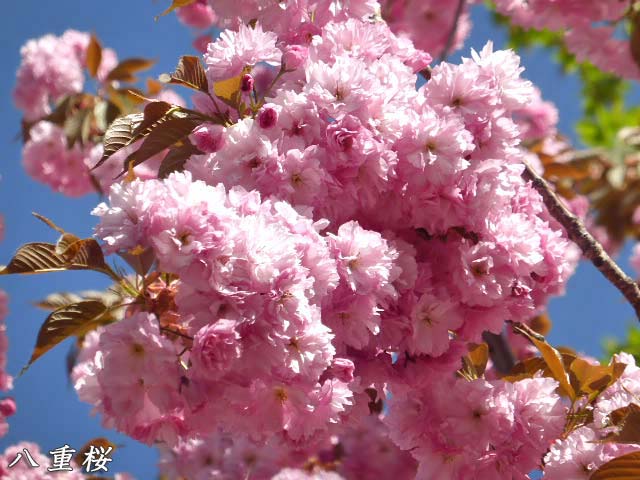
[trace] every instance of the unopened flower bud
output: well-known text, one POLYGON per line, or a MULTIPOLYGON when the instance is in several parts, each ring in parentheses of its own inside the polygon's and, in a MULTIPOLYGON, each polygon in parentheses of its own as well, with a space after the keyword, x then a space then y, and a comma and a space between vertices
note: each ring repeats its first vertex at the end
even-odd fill
POLYGON ((260 127, 264 129, 268 129, 273 127, 276 124, 278 117, 277 111, 273 108, 269 107, 265 107, 258 113, 258 122, 260 127))
POLYGON ((242 76, 241 85, 241 91, 245 93, 249 93, 253 91, 254 85, 254 79, 250 74, 246 74, 242 76))
POLYGON ((8 397, 0 401, 0 413, 5 417, 9 417, 15 414, 17 410, 17 408, 14 398, 8 397))

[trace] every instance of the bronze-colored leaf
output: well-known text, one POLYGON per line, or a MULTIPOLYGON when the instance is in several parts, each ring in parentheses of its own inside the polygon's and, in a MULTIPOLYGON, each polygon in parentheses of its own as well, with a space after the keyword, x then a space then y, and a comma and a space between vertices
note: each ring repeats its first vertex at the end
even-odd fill
POLYGON ((103 437, 99 437, 91 440, 86 443, 76 454, 73 459, 78 466, 82 466, 82 464, 85 460, 87 455, 91 449, 92 446, 96 448, 102 447, 106 451, 111 448, 109 456, 116 450, 117 446, 113 443, 107 439, 103 437))
POLYGON ((240 95, 240 91, 243 73, 239 75, 225 80, 223 80, 215 83, 213 87, 215 95, 228 103, 234 103, 240 95))
POLYGON ((63 252, 62 254, 56 253, 56 245, 48 243, 36 242, 23 245, 18 250, 7 266, 0 270, 0 275, 17 274, 32 274, 71 270, 95 270, 115 278, 117 277, 106 263, 101 248, 95 239, 84 239, 70 246, 73 250, 63 252))
POLYGON ((92 168, 92 170, 97 168, 107 160, 115 153, 121 149, 133 143, 136 139, 133 135, 135 128, 142 122, 144 117, 142 113, 137 113, 118 118, 114 120, 105 133, 103 141, 104 151, 102 158, 92 168))
POLYGON ((485 343, 481 343, 479 344, 469 344, 468 349, 469 353, 462 357, 463 368, 458 371, 458 375, 468 380, 473 380, 483 377, 489 357, 489 346, 485 343))
POLYGON ((640 451, 636 451, 616 458, 599 467, 589 478, 589 480, 638 480, 640 477, 640 451))
POLYGON ((551 331, 552 323, 547 313, 543 313, 538 315, 531 320, 531 326, 532 330, 533 330, 541 335, 546 335, 551 331))
POLYGON ((209 91, 208 82, 205 71, 198 57, 194 56, 183 56, 180 60, 175 72, 170 75, 166 74, 161 75, 159 79, 161 82, 180 85, 206 93, 209 91))
POLYGON ((502 377, 502 380, 513 382, 528 378, 532 378, 537 373, 541 371, 543 372, 548 369, 545 362, 541 357, 533 356, 535 357, 530 357, 515 364, 511 371, 508 375, 502 377))
POLYGON ((568 368, 572 385, 575 391, 580 395, 586 395, 591 400, 595 399, 598 395, 616 381, 624 370, 624 364, 618 364, 614 363, 607 366, 599 365, 595 365, 577 357, 568 368), (622 370, 616 367, 622 365, 622 370))
POLYGON ((161 92, 163 88, 163 84, 160 82, 154 79, 150 78, 148 78, 146 82, 147 88, 147 95, 151 97, 155 97, 161 92))
POLYGON ((536 347, 540 352, 542 357, 552 374, 553 378, 559 382, 560 388, 571 400, 575 400, 576 394, 570 382, 569 376, 565 368, 562 355, 557 350, 547 343, 543 336, 534 331, 526 325, 521 323, 514 323, 513 326, 514 331, 528 338, 536 347))
POLYGON ((123 173, 127 172, 129 168, 137 166, 153 156, 172 146, 176 143, 186 138, 195 128, 203 123, 201 119, 188 116, 169 116, 165 121, 153 129, 147 136, 139 149, 127 157, 124 166, 123 173))
POLYGON ((162 179, 168 177, 172 172, 184 170, 184 165, 189 158, 194 155, 203 154, 198 149, 189 142, 185 142, 182 146, 172 148, 164 158, 159 168, 157 176, 162 179))
POLYGON ((99 41, 96 36, 92 34, 90 40, 87 50, 86 57, 86 62, 88 71, 91 77, 96 77, 102 60, 102 47, 99 41))
POLYGON ((613 411, 609 416, 612 425, 619 427, 619 430, 606 436, 602 441, 611 442, 626 444, 636 444, 640 443, 640 406, 633 403, 625 407, 613 411))
POLYGON ((77 247, 72 251, 68 250, 71 246, 75 244, 81 239, 75 235, 70 233, 64 232, 62 236, 61 236, 56 243, 56 253, 65 257, 66 258, 73 257, 77 252, 77 247))
POLYGON ((107 88, 109 99, 119 110, 124 115, 135 113, 139 110, 138 107, 145 102, 145 98, 142 92, 137 89, 129 87, 127 88, 114 88, 111 84, 107 88))
POLYGON ((159 17, 165 16, 175 10, 175 9, 190 5, 190 4, 195 3, 196 0, 172 0, 172 5, 159 15, 155 17, 156 22, 157 21, 159 17))
POLYGON ((84 335, 97 327, 112 322, 113 318, 108 315, 109 309, 103 302, 95 300, 88 300, 64 306, 55 310, 49 315, 40 329, 34 350, 28 364, 23 371, 49 350, 70 336, 77 336, 84 335))
POLYGON ((36 218, 41 221, 54 230, 64 235, 66 232, 62 228, 57 225, 50 219, 42 215, 32 211, 32 215, 36 218))
POLYGON ((38 307, 43 309, 52 311, 67 305, 81 301, 83 297, 77 294, 68 292, 60 292, 49 295, 42 300, 34 303, 34 305, 38 307))
POLYGON ((175 107, 169 103, 162 101, 155 101, 146 105, 144 109, 142 122, 139 124, 133 132, 133 137, 140 137, 148 135, 157 125, 168 118, 167 116, 175 107))
POLYGON ((60 255, 56 254, 56 245, 48 243, 35 242, 33 243, 28 243, 20 247, 7 266, 0 270, 0 275, 13 274, 28 274, 67 270, 67 261, 60 255))
POLYGON ((130 58, 121 61, 114 69, 109 72, 106 79, 109 81, 136 81, 134 74, 138 72, 146 70, 152 67, 156 62, 153 60, 142 58, 130 58))

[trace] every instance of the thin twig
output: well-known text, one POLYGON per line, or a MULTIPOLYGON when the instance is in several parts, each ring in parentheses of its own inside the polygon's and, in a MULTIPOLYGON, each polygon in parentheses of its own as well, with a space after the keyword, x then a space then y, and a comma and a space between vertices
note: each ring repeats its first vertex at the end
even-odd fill
POLYGON ((531 181, 533 187, 541 196, 549 212, 565 229, 569 238, 581 249, 584 257, 590 260, 593 264, 624 296, 634 309, 640 320, 640 288, 637 283, 622 271, 615 261, 611 259, 602 246, 587 230, 580 220, 568 210, 555 194, 547 182, 542 178, 525 163, 525 169, 522 176, 525 180, 531 181))
POLYGON ((452 26, 446 41, 445 46, 440 56, 440 62, 444 62, 453 44, 458 28, 460 18, 464 10, 465 0, 459 0, 456 9, 454 18, 454 22, 452 26))
POLYGON ((489 354, 497 371, 503 374, 509 374, 515 365, 515 358, 512 351, 505 338, 502 334, 496 334, 486 331, 482 333, 482 337, 489 347, 489 354))

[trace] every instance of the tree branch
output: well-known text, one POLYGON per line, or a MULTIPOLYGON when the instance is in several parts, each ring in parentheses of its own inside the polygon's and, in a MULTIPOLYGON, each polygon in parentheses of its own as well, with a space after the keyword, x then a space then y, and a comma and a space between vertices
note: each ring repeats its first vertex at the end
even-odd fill
POLYGON ((567 209, 552 190, 548 183, 535 172, 529 165, 525 163, 525 169, 522 176, 525 180, 531 181, 533 187, 541 196, 549 212, 565 229, 569 238, 581 249, 584 257, 590 260, 593 264, 623 295, 631 305, 640 320, 640 288, 637 283, 624 273, 616 263, 611 259, 602 246, 587 230, 580 220, 567 209))
POLYGON ((490 357, 497 371, 503 374, 509 374, 515 365, 515 357, 503 334, 495 334, 485 330, 482 335, 482 339, 486 342, 489 347, 489 351, 490 357))
POLYGON ((443 49, 439 59, 440 62, 444 62, 453 44, 458 28, 459 21, 464 9, 465 4, 465 0, 459 0, 456 9, 454 18, 454 22, 447 38, 444 49, 443 49))

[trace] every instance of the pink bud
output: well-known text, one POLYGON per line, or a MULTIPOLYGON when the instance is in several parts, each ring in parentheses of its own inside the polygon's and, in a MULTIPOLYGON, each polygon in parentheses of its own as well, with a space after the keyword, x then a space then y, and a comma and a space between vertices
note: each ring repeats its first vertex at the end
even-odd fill
POLYGON ((272 128, 276 124, 278 117, 277 111, 273 108, 264 106, 261 110, 258 115, 258 122, 261 128, 266 129, 272 128))
POLYGON ((253 77, 249 74, 245 74, 242 78, 241 83, 241 90, 246 93, 253 91, 254 85, 254 81, 253 77))
POLYGON ((285 48, 282 59, 282 63, 285 70, 289 70, 289 71, 298 69, 305 61, 308 55, 308 48, 300 45, 290 45, 285 48))
POLYGON ((17 410, 17 407, 14 399, 10 397, 6 397, 0 401, 0 413, 5 417, 9 417, 15 414, 17 410))

